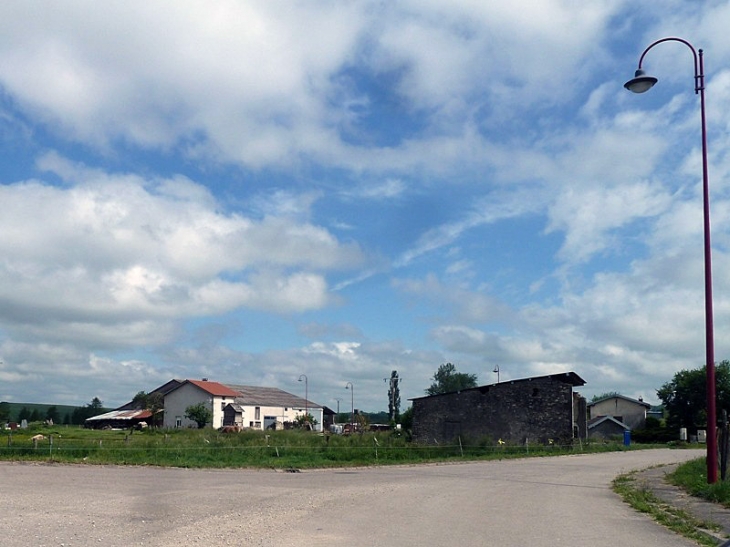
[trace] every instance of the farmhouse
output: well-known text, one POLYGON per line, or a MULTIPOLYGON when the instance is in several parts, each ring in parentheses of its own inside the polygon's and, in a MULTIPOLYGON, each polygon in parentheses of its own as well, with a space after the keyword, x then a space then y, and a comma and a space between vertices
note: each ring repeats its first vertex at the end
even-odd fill
POLYGON ((239 393, 233 404, 228 404, 229 409, 224 409, 225 417, 224 425, 237 425, 259 429, 278 429, 288 422, 292 422, 300 415, 311 414, 317 422, 316 430, 321 430, 323 422, 323 407, 277 388, 236 385, 231 385, 230 387, 239 393))
POLYGON ((163 426, 171 428, 191 427, 196 424, 184 416, 189 406, 201 403, 205 404, 212 412, 212 427, 217 428, 224 426, 236 426, 263 430, 283 427, 283 423, 292 422, 299 416, 309 412, 317 422, 316 429, 321 430, 323 419, 323 407, 317 404, 276 388, 221 384, 221 383, 205 380, 184 380, 164 395, 164 415, 163 426))
POLYGON ((589 416, 588 429, 590 437, 609 437, 615 435, 621 435, 625 431, 644 427, 646 423, 647 412, 652 406, 640 399, 636 400, 619 394, 615 394, 592 402, 587 405, 589 416))
POLYGON ((574 372, 556 374, 515 380, 447 393, 413 399, 413 436, 415 441, 426 444, 447 443, 460 439, 490 438, 494 443, 499 440, 513 444, 536 443, 569 443, 574 438, 583 438, 587 436, 585 399, 573 391, 573 387, 585 385, 585 381, 574 372))

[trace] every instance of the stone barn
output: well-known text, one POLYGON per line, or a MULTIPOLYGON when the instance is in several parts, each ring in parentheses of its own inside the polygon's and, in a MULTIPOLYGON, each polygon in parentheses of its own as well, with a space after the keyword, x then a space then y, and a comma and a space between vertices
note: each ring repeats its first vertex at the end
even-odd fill
POLYGON ((494 442, 501 440, 510 444, 538 443, 547 444, 551 440, 557 444, 568 444, 575 438, 586 438, 586 400, 572 390, 586 382, 574 372, 569 372, 515 380, 448 393, 412 399, 413 409, 413 440, 424 444, 449 443, 459 438, 463 440, 489 438, 494 442))

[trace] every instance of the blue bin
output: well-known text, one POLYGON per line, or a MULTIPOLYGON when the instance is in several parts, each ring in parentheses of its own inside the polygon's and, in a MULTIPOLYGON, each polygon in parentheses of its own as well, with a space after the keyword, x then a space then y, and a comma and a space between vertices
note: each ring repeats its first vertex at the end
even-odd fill
POLYGON ((628 447, 631 443, 631 431, 629 430, 625 430, 624 432, 623 445, 628 447))

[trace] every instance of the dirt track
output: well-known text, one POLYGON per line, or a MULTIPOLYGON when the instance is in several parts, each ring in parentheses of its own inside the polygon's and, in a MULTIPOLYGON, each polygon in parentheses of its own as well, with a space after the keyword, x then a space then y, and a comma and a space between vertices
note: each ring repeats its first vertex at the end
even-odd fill
POLYGON ((699 451, 653 450, 592 455, 459 464, 316 471, 296 473, 243 470, 194 470, 139 467, 48 465, 0 463, 0 491, 3 500, 0 515, 0 544, 4 547, 85 547, 89 546, 122 547, 137 545, 164 547, 247 545, 272 547, 305 546, 409 546, 478 545, 523 546, 532 545, 599 546, 632 545, 674 547, 694 545, 668 532, 624 505, 610 489, 610 480, 621 472, 698 457, 699 451))

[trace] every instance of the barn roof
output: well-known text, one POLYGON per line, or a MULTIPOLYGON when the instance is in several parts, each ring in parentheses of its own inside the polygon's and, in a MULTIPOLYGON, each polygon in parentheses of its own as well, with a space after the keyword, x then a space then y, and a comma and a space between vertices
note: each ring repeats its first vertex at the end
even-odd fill
MULTIPOLYGON (((180 386, 185 380, 179 379, 173 379, 156 388, 148 393, 147 395, 151 395, 159 393, 163 396, 180 386)), ((117 408, 116 410, 131 410, 138 409, 139 402, 133 400, 117 408)))
POLYGON ((84 421, 89 422, 106 421, 110 420, 119 421, 123 421, 144 420, 150 418, 153 414, 148 410, 131 409, 133 410, 116 410, 88 418, 84 421))
POLYGON ((268 406, 294 408, 299 408, 322 409, 321 405, 276 388, 238 385, 227 385, 226 387, 238 393, 235 400, 235 403, 246 406, 268 406))
MULTIPOLYGON (((541 376, 510 380, 505 381, 495 384, 491 384, 490 387, 497 387, 504 384, 511 384, 531 382, 538 380, 551 379, 551 380, 569 384, 574 387, 585 385, 586 382, 580 376, 574 372, 565 372, 541 376)), ((425 399, 429 397, 435 397, 447 394, 443 393, 444 394, 430 395, 409 399, 410 400, 416 400, 425 399)), ((459 392, 474 390, 481 390, 486 388, 488 386, 480 386, 478 387, 459 390, 459 392)), ((449 393, 458 393, 456 391, 449 393)))
POLYGON ((206 380, 186 380, 186 383, 190 383, 214 396, 229 397, 235 397, 239 394, 230 387, 220 383, 206 380))

